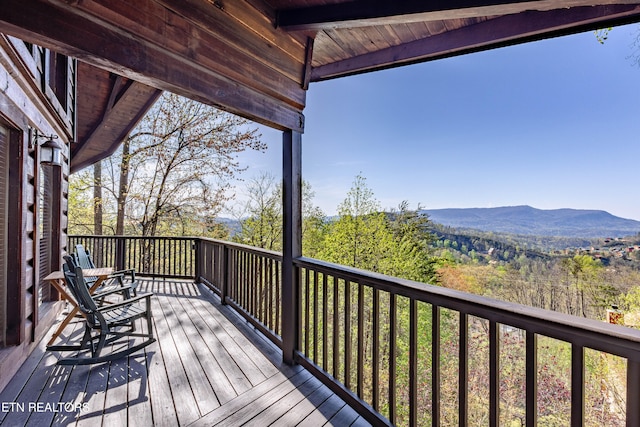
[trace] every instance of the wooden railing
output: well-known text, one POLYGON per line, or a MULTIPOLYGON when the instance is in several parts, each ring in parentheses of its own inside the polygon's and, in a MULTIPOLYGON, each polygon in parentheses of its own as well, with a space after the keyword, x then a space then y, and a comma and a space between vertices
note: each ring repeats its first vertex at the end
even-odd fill
POLYGON ((232 306, 242 315, 272 341, 281 348, 282 343, 281 336, 281 272, 282 256, 278 253, 233 243, 206 239, 201 239, 198 243, 198 273, 197 280, 207 285, 219 295, 224 303, 232 306))
MULTIPOLYGON (((615 363, 618 355, 626 366, 626 406, 614 409, 626 416, 626 426, 640 426, 640 331, 620 326, 500 301, 448 289, 385 276, 301 257, 295 263, 300 272, 301 331, 299 361, 336 390, 345 388, 358 398, 348 399, 362 414, 370 408, 381 414, 393 424, 410 425, 468 425, 471 416, 482 425, 510 425, 511 420, 504 419, 506 394, 510 392, 517 394, 522 388, 522 425, 535 426, 545 409, 540 402, 543 388, 554 388, 556 404, 562 397, 557 383, 543 384, 541 380, 552 362, 542 358, 551 338, 555 347, 565 345, 570 353, 569 395, 566 399, 566 417, 574 427, 585 425, 585 382, 586 358, 615 363), (471 400, 474 411, 487 412, 470 414, 471 400), (516 390, 507 390, 510 381, 516 390), (519 364, 520 372, 512 368, 519 364)), ((604 393, 601 383, 596 393, 604 393)))
MULTIPOLYGON (((589 399, 599 392, 602 399, 598 410, 615 412, 628 427, 640 425, 640 331, 606 323, 509 303, 443 288, 404 280, 306 258, 294 259, 298 280, 297 347, 296 360, 324 382, 374 425, 505 425, 517 418, 526 426, 535 426, 549 415, 549 404, 554 403, 553 411, 560 411, 572 426, 582 426, 596 404, 589 399), (621 404, 613 402, 612 391, 588 375, 595 360, 604 366, 617 365, 627 376, 615 379, 622 394, 621 404), (548 355, 549 347, 566 353, 568 384, 560 388, 557 377, 551 383, 546 372, 556 362, 556 355, 548 355)), ((281 279, 282 259, 279 254, 227 242, 196 238, 183 240, 193 243, 169 252, 193 260, 179 268, 158 271, 175 273, 177 277, 191 276, 210 287, 276 344, 282 346, 281 279)), ((105 245, 101 251, 112 255, 113 248, 126 243, 101 238, 84 242, 105 245)), ((182 239, 159 240, 146 246, 156 248, 177 244, 182 239)))
POLYGON ((68 250, 72 252, 76 244, 81 244, 90 251, 96 266, 112 266, 118 269, 133 268, 140 274, 161 277, 192 278, 196 276, 196 243, 199 239, 186 237, 157 237, 153 238, 124 236, 105 236, 73 235, 68 237, 68 250))

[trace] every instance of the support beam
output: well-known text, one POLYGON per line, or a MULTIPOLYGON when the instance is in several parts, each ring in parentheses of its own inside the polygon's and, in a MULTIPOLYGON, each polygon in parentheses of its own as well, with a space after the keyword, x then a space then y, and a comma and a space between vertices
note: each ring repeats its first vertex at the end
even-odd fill
POLYGON ((282 273, 282 302, 281 309, 283 362, 289 364, 294 364, 295 351, 299 349, 300 323, 299 290, 299 274, 292 261, 302 255, 302 154, 301 133, 291 130, 283 131, 283 250, 282 273))
MULTIPOLYGON (((388 25, 456 19, 461 19, 499 15, 515 14, 527 11, 544 11, 585 6, 593 6, 594 2, 589 0, 454 0, 425 2, 421 0, 385 1, 357 0, 348 2, 332 3, 302 8, 278 11, 277 26, 290 31, 317 31, 329 29, 352 28, 369 26, 388 25)), ((609 0, 597 2, 601 4, 631 4, 636 2, 632 0, 609 0)))

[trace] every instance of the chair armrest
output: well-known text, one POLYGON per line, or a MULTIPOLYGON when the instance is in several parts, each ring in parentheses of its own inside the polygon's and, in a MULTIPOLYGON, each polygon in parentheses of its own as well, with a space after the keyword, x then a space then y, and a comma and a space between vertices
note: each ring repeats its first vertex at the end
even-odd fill
POLYGON ((120 293, 124 291, 130 290, 134 290, 134 287, 128 284, 127 285, 123 285, 117 288, 111 289, 107 291, 97 292, 91 295, 93 299, 99 298, 110 295, 116 293, 120 293))
POLYGON ((126 270, 121 270, 113 271, 110 277, 113 276, 123 276, 128 275, 135 279, 135 273, 136 273, 135 269, 124 269, 126 270))
POLYGON ((104 312, 109 311, 130 305, 143 299, 147 299, 146 305, 149 306, 150 302, 150 297, 153 296, 153 293, 146 293, 144 294, 140 294, 137 296, 130 299, 124 300, 123 301, 105 306, 99 307, 97 311, 100 312, 104 312))

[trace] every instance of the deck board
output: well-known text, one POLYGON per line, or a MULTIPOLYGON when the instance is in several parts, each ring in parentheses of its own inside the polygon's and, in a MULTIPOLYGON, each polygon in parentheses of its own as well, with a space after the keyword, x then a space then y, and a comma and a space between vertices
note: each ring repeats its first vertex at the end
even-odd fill
MULTIPOLYGON (((59 366, 55 364, 61 355, 45 351, 46 337, 0 394, 0 402, 16 402, 25 405, 25 410, 0 411, 0 424, 14 426, 89 426, 108 425, 155 426, 320 425, 341 423, 363 425, 363 419, 301 366, 282 365, 280 350, 205 288, 187 281, 143 279, 139 290, 154 292, 152 308, 157 341, 135 354, 121 360, 91 366, 59 366), (27 411, 29 402, 41 404, 77 404, 82 410, 41 411, 31 412, 27 411)), ((73 321, 61 335, 61 340, 77 340, 82 332, 81 321, 73 321)), ((140 322, 138 328, 147 327, 140 322)))
MULTIPOLYGON (((179 387, 190 387, 196 406, 191 404, 185 405, 188 410, 179 411, 179 419, 183 423, 188 423, 198 418, 202 414, 208 413, 220 405, 205 373, 205 366, 201 365, 206 362, 197 357, 186 361, 178 352, 194 353, 194 347, 201 343, 191 343, 183 329, 183 324, 190 322, 189 328, 194 328, 191 322, 192 314, 180 309, 175 311, 167 297, 158 297, 159 305, 163 311, 167 326, 175 346, 171 346, 171 356, 170 363, 181 364, 186 378, 186 382, 180 370, 179 387), (172 353, 175 347, 176 354, 172 353), (182 419, 180 413, 184 415, 182 419)), ((177 390, 177 394, 183 394, 183 390, 177 390)), ((162 344, 163 348, 168 340, 164 340, 162 344)))

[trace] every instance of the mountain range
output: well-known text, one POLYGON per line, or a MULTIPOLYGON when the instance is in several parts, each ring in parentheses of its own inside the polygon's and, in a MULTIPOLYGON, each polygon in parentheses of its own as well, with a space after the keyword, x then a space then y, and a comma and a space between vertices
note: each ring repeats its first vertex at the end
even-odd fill
POLYGON ((621 218, 601 210, 562 209, 544 210, 526 206, 512 206, 508 207, 484 208, 463 208, 431 209, 421 210, 435 223, 461 229, 469 229, 527 235, 575 237, 586 238, 611 237, 624 237, 640 233, 640 221, 621 218))

